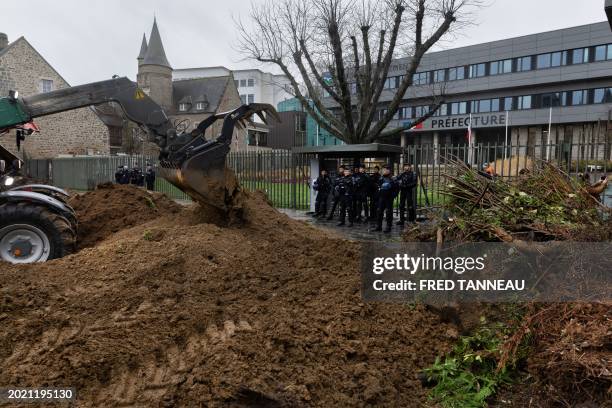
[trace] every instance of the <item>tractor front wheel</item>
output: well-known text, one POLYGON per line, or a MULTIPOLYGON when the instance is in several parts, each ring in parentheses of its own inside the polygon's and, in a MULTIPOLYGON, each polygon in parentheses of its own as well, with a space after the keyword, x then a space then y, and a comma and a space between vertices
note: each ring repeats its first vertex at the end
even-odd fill
POLYGON ((40 262, 63 257, 74 252, 76 245, 76 233, 67 219, 43 206, 24 202, 17 203, 6 203, 0 206, 0 260, 17 264, 40 262))

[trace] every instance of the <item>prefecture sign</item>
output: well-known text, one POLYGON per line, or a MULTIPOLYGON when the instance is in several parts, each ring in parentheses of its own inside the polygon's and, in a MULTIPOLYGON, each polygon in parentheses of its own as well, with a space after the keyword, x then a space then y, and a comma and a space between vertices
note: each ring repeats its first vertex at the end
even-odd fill
MULTIPOLYGON (((411 130, 418 131, 444 130, 461 129, 467 129, 470 123, 470 115, 464 116, 436 117, 429 118, 417 127, 411 130)), ((506 114, 502 112, 503 113, 477 114, 472 114, 472 128, 495 127, 502 127, 506 126, 506 114)))

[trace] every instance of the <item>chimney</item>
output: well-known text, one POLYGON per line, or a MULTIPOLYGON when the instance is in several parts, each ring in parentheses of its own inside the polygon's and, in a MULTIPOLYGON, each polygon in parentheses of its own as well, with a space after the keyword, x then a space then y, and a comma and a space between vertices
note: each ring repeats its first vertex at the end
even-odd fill
POLYGON ((6 34, 0 32, 0 51, 7 47, 8 45, 8 38, 6 34))

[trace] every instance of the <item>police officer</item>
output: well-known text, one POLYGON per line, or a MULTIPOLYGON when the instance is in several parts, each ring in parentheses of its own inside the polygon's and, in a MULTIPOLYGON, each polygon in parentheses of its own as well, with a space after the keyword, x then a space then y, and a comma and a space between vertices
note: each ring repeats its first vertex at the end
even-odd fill
POLYGON ((327 220, 332 220, 336 209, 340 201, 340 196, 338 192, 338 185, 341 178, 344 177, 344 172, 345 168, 342 164, 338 169, 338 173, 333 181, 332 188, 332 207, 327 220))
POLYGON ((369 219, 376 219, 377 214, 379 181, 381 176, 380 173, 380 167, 376 165, 373 169, 373 173, 368 176, 368 188, 369 210, 369 219))
POLYGON ((383 166, 383 174, 379 181, 377 219, 377 227, 374 231, 382 231, 383 218, 386 211, 386 227, 384 232, 388 234, 391 230, 393 217, 393 202, 398 192, 398 185, 396 181, 392 176, 390 166, 383 166))
POLYGON ((313 189, 317 192, 315 203, 315 212, 314 216, 318 217, 326 215, 327 211, 327 203, 329 195, 332 189, 332 182, 325 169, 320 171, 320 175, 315 181, 313 185, 313 189))
POLYGON ((340 197, 339 201, 340 207, 340 222, 336 225, 341 226, 345 225, 345 219, 348 211, 349 228, 353 226, 354 216, 352 206, 354 191, 353 177, 352 177, 350 169, 346 168, 344 171, 344 176, 339 179, 337 189, 340 197))
POLYGON ((368 179, 367 175, 365 171, 365 167, 361 166, 356 166, 353 175, 354 192, 353 201, 353 214, 355 222, 361 222, 361 217, 362 211, 365 212, 366 220, 368 215, 367 204, 367 197, 368 179))
POLYGON ((416 219, 416 205, 414 192, 417 185, 417 177, 410 164, 404 164, 402 173, 397 178, 400 193, 399 214, 400 219, 397 223, 397 225, 404 225, 406 210, 406 205, 408 205, 408 221, 413 223, 416 219))
POLYGON ((117 170, 115 173, 115 181, 117 184, 121 184, 122 179, 123 175, 123 166, 118 166, 117 170))
POLYGON ((152 165, 148 163, 147 164, 145 174, 145 178, 146 186, 147 190, 152 191, 154 190, 154 187, 156 178, 156 174, 154 169, 152 165))

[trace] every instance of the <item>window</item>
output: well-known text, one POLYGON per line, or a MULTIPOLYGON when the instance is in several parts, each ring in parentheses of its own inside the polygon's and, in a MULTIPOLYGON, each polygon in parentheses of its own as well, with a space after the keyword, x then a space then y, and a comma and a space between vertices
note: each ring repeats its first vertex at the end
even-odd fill
POLYGON ((181 112, 184 112, 188 110, 188 104, 184 103, 180 103, 178 106, 178 110, 181 112))
POLYGON ((518 72, 529 71, 532 69, 531 66, 531 57, 529 56, 527 57, 523 57, 517 58, 517 70, 518 72))
POLYGON ((234 80, 234 82, 237 89, 239 86, 239 81, 238 80, 234 80))
POLYGON ((248 87, 253 87, 255 83, 255 80, 253 78, 249 78, 247 84, 248 87))
POLYGON ((383 89, 393 89, 397 88, 397 77, 390 77, 386 79, 384 84, 383 89))
POLYGON ((247 97, 248 103, 250 104, 255 102, 254 95, 255 94, 248 94, 247 97))
POLYGON ((609 44, 607 47, 607 58, 608 60, 612 60, 612 44, 609 44))
POLYGON ((572 50, 572 64, 578 64, 585 63, 589 61, 589 49, 587 48, 578 48, 580 49, 576 49, 572 50))
POLYGON ((541 97, 541 107, 544 108, 556 107, 560 106, 561 102, 561 93, 551 93, 549 94, 543 94, 541 97))
POLYGON ((560 52, 555 52, 551 54, 551 66, 554 67, 562 66, 567 64, 567 51, 564 51, 560 52))
POLYGON ((441 104, 437 111, 434 114, 434 116, 447 116, 448 112, 448 105, 446 104, 441 104))
POLYGON ((455 67, 449 69, 449 81, 456 80, 461 80, 465 78, 465 68, 463 67, 455 67))
POLYGON ((429 82, 429 72, 420 72, 422 73, 417 73, 413 75, 413 85, 419 85, 428 84, 429 82))
POLYGON ((412 108, 410 107, 401 107, 399 110, 399 114, 402 119, 407 119, 412 118, 412 108))
POLYGON ((612 88, 600 88, 594 90, 594 102, 595 104, 612 102, 612 88))
POLYGON ((481 64, 477 64, 471 65, 469 67, 469 77, 472 78, 481 77, 485 76, 486 72, 486 64, 484 63, 479 63, 481 64))
POLYGON ((496 112, 500 110, 499 107, 500 109, 499 99, 496 98, 491 100, 491 110, 492 112, 496 112))
POLYGON ((419 118, 425 115, 430 111, 429 106, 416 106, 415 109, 415 117, 418 118, 419 118))
POLYGON ((503 105, 504 111, 509 111, 513 109, 513 97, 506 97, 503 99, 504 101, 503 105))
POLYGON ((586 90, 576 90, 578 91, 573 91, 571 94, 571 105, 575 106, 580 105, 586 104, 588 100, 588 91, 586 90))
POLYGON ((204 110, 205 108, 206 103, 202 102, 197 102, 196 105, 196 110, 204 110))
POLYGON ((247 96, 243 94, 244 95, 240 95, 241 104, 246 104, 247 102, 247 96))
POLYGON ((603 61, 607 59, 607 46, 605 45, 600 45, 602 46, 597 46, 595 47, 594 58, 595 61, 603 61))
POLYGON ((491 110, 491 100, 487 99, 488 100, 483 100, 479 101, 479 112, 490 112, 491 110))
POLYGON ((246 81, 245 79, 241 79, 240 82, 240 87, 245 87, 246 85, 246 81))
POLYGON ((551 67, 551 55, 552 54, 549 53, 545 54, 541 54, 537 56, 537 69, 540 69, 547 68, 551 67))
POLYGON ((526 95, 528 96, 519 96, 517 99, 517 109, 521 110, 530 109, 531 109, 531 95, 526 95))
POLYGON ((445 75, 445 70, 443 69, 439 70, 434 71, 434 82, 443 82, 446 80, 445 75))
POLYGON ((43 93, 49 92, 53 91, 53 81, 51 80, 45 79, 41 79, 40 84, 40 91, 43 93))
POLYGON ((451 110, 451 115, 464 114, 468 113, 467 112, 467 102, 455 102, 450 104, 451 110))

